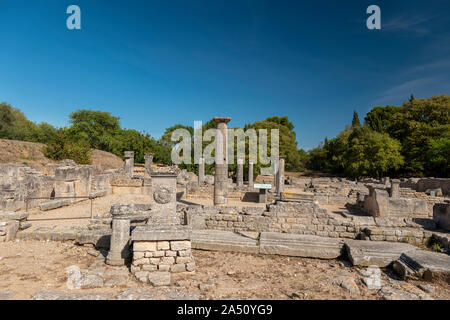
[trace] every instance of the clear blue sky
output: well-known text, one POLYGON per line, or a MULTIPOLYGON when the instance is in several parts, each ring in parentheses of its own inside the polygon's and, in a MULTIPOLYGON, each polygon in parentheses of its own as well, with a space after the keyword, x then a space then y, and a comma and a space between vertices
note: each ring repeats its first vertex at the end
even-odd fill
POLYGON ((239 126, 274 115, 287 115, 294 124, 299 146, 308 149, 314 147, 326 137, 335 137, 351 120, 353 110, 358 110, 361 119, 375 105, 400 104, 412 93, 417 97, 429 97, 436 94, 450 93, 450 0, 409 1, 321 0, 312 1, 182 0, 136 1, 66 0, 0 0, 0 101, 5 101, 22 110, 29 119, 38 122, 45 121, 57 126, 66 126, 70 112, 83 108, 107 111, 121 118, 122 127, 144 130, 157 138, 171 125, 180 123, 193 126, 195 120, 207 121, 215 116, 228 116, 232 118, 231 126, 239 126), (366 29, 366 7, 375 3, 381 7, 382 30, 366 29), (82 30, 71 31, 66 28, 66 8, 72 4, 80 5, 82 30))

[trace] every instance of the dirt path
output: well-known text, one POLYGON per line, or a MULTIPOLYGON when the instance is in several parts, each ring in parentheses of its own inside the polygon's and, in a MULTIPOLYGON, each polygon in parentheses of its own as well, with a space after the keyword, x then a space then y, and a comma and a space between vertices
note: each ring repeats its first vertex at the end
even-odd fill
MULTIPOLYGON (((172 279, 172 286, 166 289, 174 288, 184 294, 206 299, 245 298, 276 299, 381 299, 380 294, 375 291, 370 291, 360 282, 357 269, 346 267, 344 261, 324 260, 236 253, 228 252, 215 252, 194 250, 193 254, 196 260, 197 270, 194 274, 173 274, 172 279), (333 282, 333 279, 343 275, 354 278, 359 289, 358 294, 351 293, 333 282)), ((67 276, 65 268, 71 265, 87 268, 97 259, 87 253, 92 248, 75 246, 71 243, 32 241, 14 241, 0 244, 0 299, 31 299, 36 293, 47 290, 69 293, 111 293, 113 298, 128 290, 142 289, 152 292, 160 290, 133 280, 131 275, 129 281, 120 286, 89 289, 69 290, 66 285, 67 276)), ((435 299, 450 299, 450 285, 443 283, 434 284, 436 290, 430 295, 435 299)), ((382 278, 383 282, 389 281, 389 277, 383 273, 382 278)), ((159 298, 166 299, 171 297, 163 293, 159 298)), ((415 287, 413 282, 407 285, 415 287)))

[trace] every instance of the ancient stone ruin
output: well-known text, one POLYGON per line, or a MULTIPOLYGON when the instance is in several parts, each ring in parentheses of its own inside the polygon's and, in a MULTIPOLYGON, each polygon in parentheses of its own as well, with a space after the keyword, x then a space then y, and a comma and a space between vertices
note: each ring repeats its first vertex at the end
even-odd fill
MULTIPOLYGON (((450 218, 449 179, 390 179, 355 181, 333 177, 298 177, 286 176, 283 157, 276 163, 277 172, 270 176, 257 176, 254 180, 253 163, 249 163, 248 180, 244 180, 244 159, 237 159, 237 172, 228 172, 224 152, 216 152, 215 176, 206 175, 204 159, 200 160, 198 175, 173 167, 154 165, 152 153, 145 154, 145 165, 134 164, 134 153, 128 150, 124 155, 124 169, 103 171, 95 166, 81 166, 69 161, 55 165, 47 176, 24 166, 0 165, 1 183, 0 241, 29 240, 69 241, 82 245, 91 245, 104 254, 101 265, 119 267, 118 276, 124 278, 124 270, 132 275, 135 280, 150 286, 171 286, 173 274, 185 273, 188 278, 199 270, 195 260, 197 250, 210 251, 225 251, 261 255, 301 257, 320 259, 344 259, 353 266, 363 268, 361 281, 371 290, 380 290, 387 297, 391 297, 398 292, 377 282, 381 269, 389 268, 401 278, 450 282, 450 218), (115 195, 120 196, 121 202, 111 204, 107 211, 91 216, 87 226, 34 226, 29 213, 37 210, 41 214, 48 214, 62 207, 71 207, 80 203, 115 195), (146 203, 127 203, 130 195, 144 197, 146 203)), ((73 267, 68 271, 71 285, 74 289, 106 286, 106 283, 119 283, 73 267)), ((220 134, 226 131, 228 118, 215 118, 220 134)), ((355 288, 350 279, 343 278, 335 280, 340 287, 355 288)), ((225 140, 216 142, 219 150, 224 150, 225 140)))

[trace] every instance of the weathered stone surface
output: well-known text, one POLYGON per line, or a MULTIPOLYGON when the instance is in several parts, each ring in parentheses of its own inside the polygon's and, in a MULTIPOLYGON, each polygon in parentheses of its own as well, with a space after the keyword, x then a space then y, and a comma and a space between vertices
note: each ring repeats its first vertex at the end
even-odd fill
POLYGON ((41 291, 34 295, 32 299, 35 300, 107 300, 111 298, 113 294, 109 294, 81 293, 70 293, 51 291, 41 291))
POLYGON ((419 289, 413 285, 406 282, 401 281, 399 282, 393 283, 390 285, 384 286, 380 291, 383 300, 434 300, 430 296, 419 289))
POLYGON ((360 291, 354 279, 350 276, 340 276, 336 278, 331 282, 340 286, 351 293, 351 294, 360 295, 360 291))
POLYGON ((347 240, 346 239, 344 245, 347 255, 354 266, 366 266, 375 265, 381 267, 386 267, 401 256, 401 254, 412 250, 416 250, 416 247, 405 243, 397 243, 382 241, 347 240))
POLYGON ((71 204, 73 200, 71 199, 54 199, 56 200, 45 201, 47 202, 42 202, 39 206, 40 210, 42 211, 46 211, 58 208, 69 205, 71 204))
POLYGON ((170 273, 168 272, 161 272, 157 271, 159 272, 150 272, 148 275, 148 282, 154 286, 163 286, 170 285, 170 273))
POLYGON ((15 296, 16 292, 11 290, 7 290, 3 291, 0 291, 0 300, 7 300, 13 298, 15 296))
POLYGON ((437 226, 440 228, 450 231, 450 203, 438 203, 433 206, 433 219, 437 226))
POLYGON ((180 240, 189 240, 191 236, 190 233, 190 229, 183 226, 176 227, 164 229, 156 229, 150 226, 137 226, 133 231, 131 236, 133 241, 157 241, 180 240))
POLYGON ((431 252, 432 251, 414 250, 402 254, 399 259, 394 262, 393 266, 395 271, 404 279, 415 278, 423 279, 427 281, 433 281, 437 279, 441 279, 449 283, 450 283, 450 256, 446 254, 431 252))
POLYGON ((76 242, 79 244, 92 244, 96 246, 98 248, 109 248, 110 246, 111 230, 85 230, 78 233, 77 232, 76 238, 76 242))
POLYGON ((116 300, 199 300, 200 296, 199 295, 185 292, 169 287, 170 288, 152 288, 148 289, 140 288, 132 288, 125 291, 116 297, 116 300))
POLYGON ((192 233, 192 241, 191 239, 192 248, 206 250, 229 251, 252 253, 259 253, 258 241, 252 239, 238 235, 232 232, 227 231, 213 230, 194 230, 192 233))
POLYGON ((260 253, 265 254, 272 254, 315 258, 328 259, 334 259, 340 256, 343 245, 343 241, 336 238, 331 238, 308 235, 303 235, 268 232, 262 232, 260 235, 260 253))
POLYGON ((381 272, 380 268, 376 265, 371 265, 365 270, 360 270, 359 272, 362 277, 361 279, 364 284, 366 285, 369 290, 379 290, 381 287, 381 272))

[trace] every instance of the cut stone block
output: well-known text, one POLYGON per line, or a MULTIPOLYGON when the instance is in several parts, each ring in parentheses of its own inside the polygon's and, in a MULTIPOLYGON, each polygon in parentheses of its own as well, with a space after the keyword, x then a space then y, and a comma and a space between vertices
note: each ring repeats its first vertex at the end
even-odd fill
POLYGON ((42 211, 46 211, 58 208, 69 205, 72 203, 72 199, 58 199, 49 201, 45 202, 42 202, 39 206, 40 210, 42 211))
POLYGON ((195 230, 192 233, 191 246, 195 249, 239 252, 252 253, 258 253, 259 251, 258 243, 256 240, 245 237, 239 235, 229 231, 211 230, 195 230))
POLYGON ((111 230, 86 230, 79 232, 76 236, 76 242, 79 244, 92 244, 97 248, 104 248, 109 249, 110 245, 111 234, 111 230))
POLYGON ((262 232, 260 236, 260 253, 265 254, 272 254, 325 259, 334 259, 340 256, 343 245, 343 240, 335 238, 331 238, 308 235, 289 234, 270 232, 262 232))
POLYGON ((446 254, 431 252, 432 251, 416 250, 401 254, 399 259, 394 262, 393 266, 395 271, 405 279, 414 278, 423 279, 427 281, 433 281, 440 278, 450 284, 450 256, 446 254))
POLYGON ((152 227, 148 226, 138 226, 133 230, 132 235, 132 241, 161 241, 184 240, 188 240, 191 238, 189 229, 181 226, 180 227, 176 227, 164 229, 156 229, 152 227))
POLYGON ((155 272, 150 272, 148 275, 148 282, 154 286, 163 286, 170 285, 171 278, 169 272, 164 272, 159 271, 155 272))
POLYGON ((416 247, 405 243, 397 243, 382 241, 347 240, 345 240, 345 247, 347 255, 354 266, 366 266, 375 265, 381 267, 386 267, 399 258, 401 254, 412 250, 416 250, 416 247))
POLYGON ((433 219, 437 226, 448 231, 450 231, 450 203, 438 203, 433 206, 433 219))

